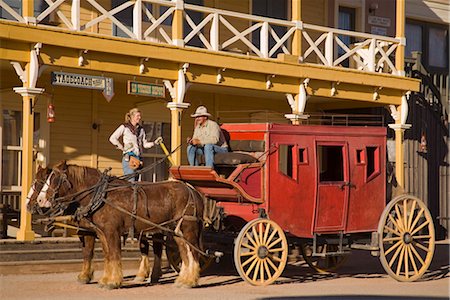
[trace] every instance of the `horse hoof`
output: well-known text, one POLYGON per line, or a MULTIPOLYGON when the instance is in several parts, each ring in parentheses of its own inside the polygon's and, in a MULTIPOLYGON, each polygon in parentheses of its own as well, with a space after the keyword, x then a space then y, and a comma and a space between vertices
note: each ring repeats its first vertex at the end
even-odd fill
POLYGON ((91 282, 91 278, 87 277, 78 277, 77 281, 82 284, 87 284, 91 282))
POLYGON ((155 278, 151 277, 150 283, 155 284, 159 282, 160 277, 155 278))
POLYGON ((109 283, 107 284, 103 287, 109 290, 116 289, 120 288, 121 284, 119 283, 109 283))
POLYGON ((133 281, 136 282, 144 282, 145 281, 145 277, 140 276, 136 276, 133 281))

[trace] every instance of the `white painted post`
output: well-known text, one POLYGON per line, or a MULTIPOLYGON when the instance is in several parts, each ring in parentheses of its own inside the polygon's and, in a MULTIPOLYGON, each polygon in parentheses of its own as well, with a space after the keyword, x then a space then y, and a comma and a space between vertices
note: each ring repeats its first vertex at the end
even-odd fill
POLYGON ((136 1, 133 8, 133 32, 135 35, 137 40, 142 40, 142 0, 136 0, 136 1))
POLYGON ((263 58, 268 58, 269 56, 269 31, 268 33, 269 26, 268 22, 263 22, 260 33, 260 50, 263 58))
POLYGON ((334 40, 333 32, 328 32, 325 43, 325 56, 327 63, 328 66, 333 66, 334 51, 333 48, 334 43, 333 38, 334 40))
POLYGON ((210 40, 212 48, 214 51, 218 51, 219 49, 219 17, 218 13, 214 13, 214 15, 212 21, 210 33, 210 40))
POLYGON ((71 28, 75 31, 80 31, 80 0, 72 0, 71 15, 71 20, 73 28, 71 28))
POLYGON ((373 72, 375 72, 375 58, 376 40, 374 39, 372 39, 369 46, 368 57, 368 65, 367 67, 368 71, 373 72))

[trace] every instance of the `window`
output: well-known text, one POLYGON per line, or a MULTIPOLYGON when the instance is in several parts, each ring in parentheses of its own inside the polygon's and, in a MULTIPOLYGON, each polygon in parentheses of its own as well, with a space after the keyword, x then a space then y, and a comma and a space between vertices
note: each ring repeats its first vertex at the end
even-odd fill
MULTIPOLYGON (((254 15, 272 18, 284 20, 287 20, 288 6, 288 0, 252 0, 252 14, 254 15)), ((272 24, 269 26, 271 26, 280 39, 287 31, 286 27, 272 24)), ((258 49, 260 45, 260 36, 259 31, 252 32, 252 42, 258 49)), ((269 32, 269 49, 276 45, 276 41, 269 32)), ((283 53, 281 46, 271 57, 277 57, 278 53, 283 53)))
POLYGON ((307 149, 303 148, 299 148, 298 151, 298 158, 299 164, 306 164, 308 163, 307 154, 307 149))
POLYGON ((417 51, 422 52, 422 63, 429 72, 448 73, 449 58, 448 57, 448 50, 449 38, 448 27, 443 25, 416 21, 412 20, 407 20, 405 30, 405 35, 407 40, 405 52, 405 57, 410 58, 412 57, 412 52, 417 51))
MULTIPOLYGON (((22 1, 12 0, 4 0, 5 4, 14 10, 17 14, 21 16, 22 14, 22 1)), ((4 19, 11 20, 15 21, 16 19, 4 9, 5 8, 0 7, 0 19, 4 19)))
POLYGON ((293 153, 294 145, 279 145, 278 152, 278 171, 285 175, 292 178, 294 177, 293 167, 293 153))
MULTIPOLYGON (((2 176, 2 180, 1 184, 3 189, 11 190, 18 189, 21 185, 21 174, 22 142, 22 111, 7 110, 3 110, 3 127, 2 156, 2 164, 1 168, 2 176)), ((33 143, 35 148, 37 148, 37 144, 39 140, 40 124, 40 114, 35 112, 34 119, 34 126, 33 143)))
POLYGON ((380 171, 380 165, 379 148, 377 147, 367 147, 366 150, 367 154, 366 179, 370 179, 377 175, 380 171))
MULTIPOLYGON (((356 27, 355 18, 356 12, 355 8, 339 7, 338 25, 340 29, 352 31, 355 31, 356 27)), ((351 48, 350 45, 354 43, 354 38, 346 35, 339 35, 339 39, 349 48, 351 48)), ((343 56, 346 52, 342 47, 338 46, 338 56, 343 56)), ((345 59, 341 64, 345 67, 349 67, 349 59, 345 59)))
POLYGON ((343 156, 343 146, 318 146, 319 172, 320 182, 339 181, 344 181, 343 156))
POLYGON ((446 42, 448 34, 448 29, 437 28, 429 28, 428 45, 429 45, 428 50, 428 62, 429 66, 433 67, 444 68, 447 66, 448 58, 446 54, 447 47, 448 43, 446 42))
POLYGON ((359 164, 363 164, 365 163, 364 150, 360 149, 356 149, 356 163, 359 164))
POLYGON ((405 56, 408 57, 412 57, 412 53, 413 51, 417 51, 422 52, 422 28, 420 25, 407 23, 406 26, 405 30, 405 34, 407 42, 405 50, 405 56))

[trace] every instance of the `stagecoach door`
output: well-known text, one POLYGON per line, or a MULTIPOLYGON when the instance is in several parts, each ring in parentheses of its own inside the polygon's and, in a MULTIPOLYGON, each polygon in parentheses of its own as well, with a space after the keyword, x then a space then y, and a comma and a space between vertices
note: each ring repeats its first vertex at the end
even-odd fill
POLYGON ((317 187, 314 232, 330 232, 344 230, 348 204, 349 188, 348 144, 344 142, 316 142, 317 187))

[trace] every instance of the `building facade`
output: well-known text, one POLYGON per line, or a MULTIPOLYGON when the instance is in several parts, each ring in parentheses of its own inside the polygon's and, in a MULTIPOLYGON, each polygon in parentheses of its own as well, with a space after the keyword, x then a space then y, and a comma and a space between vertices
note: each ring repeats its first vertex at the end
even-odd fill
MULTIPOLYGON (((112 167, 113 174, 121 174, 120 154, 108 141, 108 137, 123 120, 125 114, 131 107, 139 107, 143 113, 144 124, 150 140, 162 135, 167 146, 174 150, 173 158, 176 164, 186 163, 184 140, 191 134, 193 122, 190 115, 198 105, 204 105, 221 122, 245 122, 272 121, 299 124, 312 115, 328 111, 383 107, 394 117, 390 125, 395 133, 396 160, 403 161, 403 134, 410 126, 407 122, 409 94, 420 91, 420 80, 405 77, 405 17, 409 1, 403 1, 347 0, 322 1, 302 0, 264 0, 228 1, 206 0, 185 1, 179 0, 112 0, 10 1, 0 1, 0 90, 2 163, 1 172, 2 192, 19 192, 24 202, 37 164, 52 165, 62 160, 101 169, 112 167)), ((28 239, 33 236, 27 213, 23 212, 18 239, 28 239)), ((148 163, 156 161, 165 155, 158 146, 144 154, 148 163)), ((147 175, 147 180, 160 180, 166 176, 167 164, 147 175)), ((397 176, 403 181, 403 165, 398 163, 397 176)))

